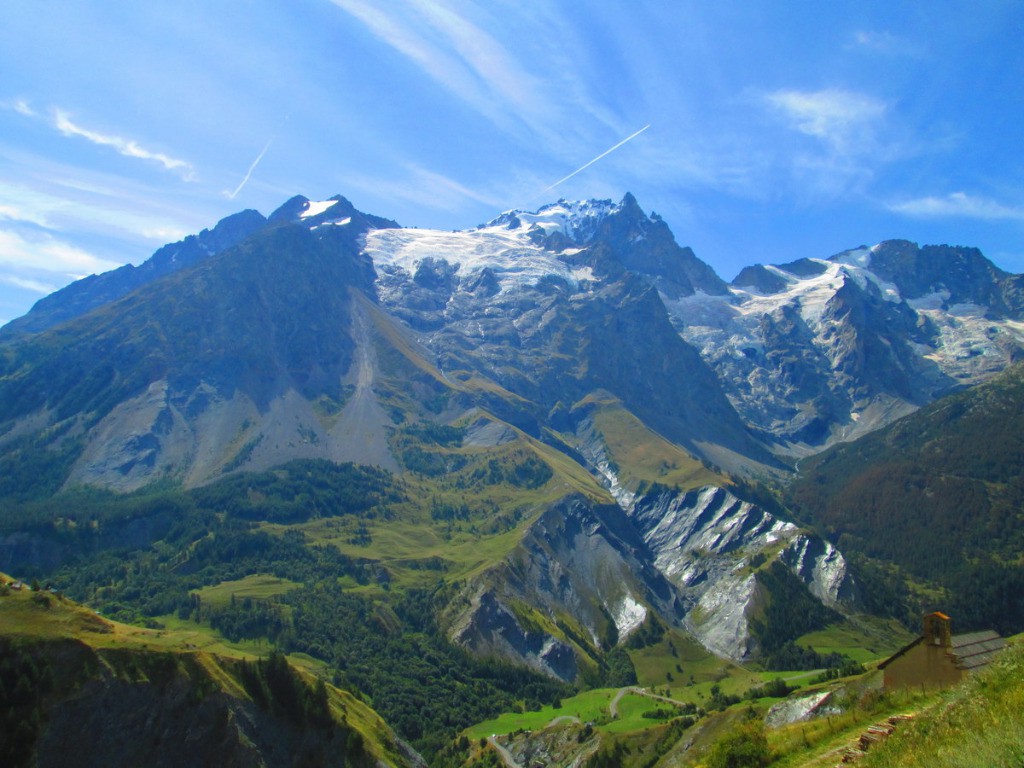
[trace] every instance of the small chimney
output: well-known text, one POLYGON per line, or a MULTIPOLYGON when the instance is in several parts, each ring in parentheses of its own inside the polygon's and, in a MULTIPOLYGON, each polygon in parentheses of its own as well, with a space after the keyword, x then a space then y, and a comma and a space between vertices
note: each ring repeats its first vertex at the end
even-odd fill
POLYGON ((923 636, 927 644, 944 647, 951 647, 951 621, 950 617, 940 612, 935 612, 925 616, 923 620, 923 636))

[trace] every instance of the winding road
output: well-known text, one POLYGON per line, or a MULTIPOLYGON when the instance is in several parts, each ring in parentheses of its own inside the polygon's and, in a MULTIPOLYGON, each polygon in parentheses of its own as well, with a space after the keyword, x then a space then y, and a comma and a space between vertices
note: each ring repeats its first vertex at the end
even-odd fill
POLYGON ((609 713, 613 719, 618 718, 618 705, 623 696, 630 693, 661 701, 672 704, 679 707, 686 706, 686 702, 679 701, 674 699, 650 692, 642 688, 634 686, 629 686, 619 689, 609 704, 609 713))

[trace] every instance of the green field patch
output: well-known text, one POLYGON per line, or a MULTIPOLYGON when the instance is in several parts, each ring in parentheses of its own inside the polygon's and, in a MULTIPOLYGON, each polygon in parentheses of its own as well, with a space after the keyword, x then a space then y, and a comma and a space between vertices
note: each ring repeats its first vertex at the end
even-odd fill
POLYGON ((300 586, 297 582, 267 574, 252 574, 241 579, 221 582, 218 584, 205 587, 194 592, 200 599, 205 606, 222 607, 231 603, 232 599, 239 600, 268 600, 292 590, 300 586))
POLYGON ((859 618, 856 624, 851 621, 830 625, 820 630, 803 635, 796 641, 799 645, 810 648, 823 655, 838 653, 863 664, 888 657, 893 652, 907 643, 911 638, 910 634, 895 622, 878 619, 859 618))
POLYGON ((674 705, 654 698, 633 693, 628 693, 620 698, 617 704, 617 717, 606 724, 599 727, 599 729, 611 733, 621 734, 644 730, 663 723, 665 719, 655 719, 643 717, 644 713, 659 709, 666 710, 671 710, 675 709, 674 705))
POLYGON ((465 732, 470 739, 477 739, 494 735, 503 735, 519 730, 537 731, 542 729, 557 718, 570 717, 579 719, 583 723, 606 724, 610 721, 609 706, 618 689, 594 689, 562 700, 561 707, 544 706, 539 711, 518 713, 511 712, 470 727, 465 732))
POLYGON ((696 458, 654 432, 628 410, 616 398, 592 396, 583 400, 580 405, 594 407, 593 424, 603 437, 609 458, 616 466, 621 479, 628 484, 639 482, 653 483, 685 489, 697 488, 710 484, 727 485, 727 479, 706 467, 696 458))
POLYGON ((628 650, 636 670, 638 683, 642 686, 663 688, 667 686, 674 688, 690 685, 691 680, 694 684, 714 682, 730 675, 744 673, 742 669, 711 654, 690 636, 680 630, 667 630, 659 642, 643 648, 628 650))

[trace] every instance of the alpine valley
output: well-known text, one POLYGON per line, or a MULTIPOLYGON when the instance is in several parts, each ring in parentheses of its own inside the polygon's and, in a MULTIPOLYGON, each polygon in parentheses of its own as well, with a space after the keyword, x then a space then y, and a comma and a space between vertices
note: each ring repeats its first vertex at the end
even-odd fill
POLYGON ((3 758, 12 764, 59 765, 61 750, 74 749, 86 766, 124 760, 163 765, 198 764, 168 753, 168 741, 188 739, 220 755, 207 764, 506 764, 678 765, 697 758, 745 690, 751 702, 785 695, 802 670, 822 670, 825 679, 854 674, 907 643, 923 611, 950 610, 959 629, 1024 630, 1023 486, 1024 276, 1002 272, 974 248, 887 241, 821 258, 747 267, 728 284, 628 194, 620 201, 557 201, 534 212, 512 211, 465 232, 416 229, 356 210, 346 198, 289 200, 267 218, 249 209, 156 252, 146 263, 84 278, 38 302, 31 312, 0 329, 0 571, 53 588, 30 599, 6 586, 0 596, 0 639, 8 649, 0 699, 22 678, 48 680, 0 714, 29 723, 3 758), (151 714, 165 740, 128 749, 115 724, 157 697, 151 714), (598 715, 587 709, 604 689, 612 692, 598 715))

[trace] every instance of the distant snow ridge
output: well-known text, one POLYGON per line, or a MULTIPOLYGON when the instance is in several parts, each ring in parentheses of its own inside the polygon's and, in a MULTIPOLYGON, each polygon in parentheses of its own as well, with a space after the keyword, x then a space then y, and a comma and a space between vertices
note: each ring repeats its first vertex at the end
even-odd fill
POLYGON ((480 228, 485 229, 499 227, 511 230, 534 231, 538 227, 546 236, 559 232, 577 243, 583 243, 593 235, 602 221, 617 210, 619 206, 610 200, 567 201, 562 199, 555 203, 545 205, 535 212, 527 212, 516 210, 507 211, 480 228))
POLYGON ((487 269, 494 274, 502 292, 533 285, 545 277, 560 278, 575 287, 594 280, 591 269, 569 263, 569 257, 578 253, 578 249, 558 252, 546 249, 536 242, 537 233, 545 236, 560 233, 581 244, 594 233, 602 220, 618 208, 610 200, 573 202, 559 201, 532 213, 510 211, 475 229, 454 232, 424 229, 386 229, 370 231, 364 236, 364 251, 371 257, 381 279, 385 281, 400 277, 414 277, 421 265, 444 262, 453 266, 461 280, 487 269))

